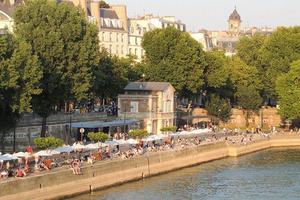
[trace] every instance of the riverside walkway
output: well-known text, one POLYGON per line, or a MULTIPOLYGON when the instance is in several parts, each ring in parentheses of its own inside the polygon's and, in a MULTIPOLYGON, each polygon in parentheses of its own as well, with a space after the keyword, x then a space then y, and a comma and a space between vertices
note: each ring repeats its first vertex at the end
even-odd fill
MULTIPOLYGON (((142 156, 128 160, 118 160, 110 161, 110 160, 95 164, 94 166, 86 166, 83 170, 85 177, 69 176, 70 172, 69 170, 61 170, 56 172, 52 172, 35 177, 28 177, 22 178, 23 182, 30 184, 34 184, 38 186, 38 183, 42 181, 41 179, 46 179, 53 182, 52 186, 37 188, 32 190, 11 195, 0 197, 0 199, 12 200, 17 199, 64 199, 78 194, 87 193, 93 190, 107 187, 143 178, 194 165, 201 163, 223 158, 230 156, 237 156, 272 147, 300 146, 300 135, 296 134, 281 134, 243 144, 242 143, 230 144, 223 142, 218 142, 211 144, 202 145, 174 151, 158 152, 154 152, 148 155, 142 156), (62 184, 56 184, 52 177, 57 177, 60 176, 65 176, 66 182, 62 184), (68 182, 69 178, 73 180, 68 182)), ((1 191, 18 188, 18 183, 7 182, 5 187, 0 186, 1 191)))

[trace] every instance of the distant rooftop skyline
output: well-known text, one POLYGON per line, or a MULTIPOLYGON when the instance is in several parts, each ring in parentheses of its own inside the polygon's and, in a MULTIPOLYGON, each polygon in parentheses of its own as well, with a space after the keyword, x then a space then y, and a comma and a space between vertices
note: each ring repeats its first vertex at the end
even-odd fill
POLYGON ((200 29, 217 30, 222 30, 227 29, 227 21, 235 6, 242 19, 242 27, 266 27, 291 26, 300 25, 300 11, 299 13, 300 4, 300 0, 105 0, 111 4, 126 4, 127 6, 128 17, 132 17, 141 16, 145 14, 150 14, 162 16, 174 16, 183 22, 187 25, 187 31, 196 31, 200 29))

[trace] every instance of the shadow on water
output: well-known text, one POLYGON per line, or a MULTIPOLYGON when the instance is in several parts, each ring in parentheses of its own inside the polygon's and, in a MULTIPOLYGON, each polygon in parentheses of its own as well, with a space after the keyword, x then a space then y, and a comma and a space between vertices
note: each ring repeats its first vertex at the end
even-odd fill
POLYGON ((133 200, 137 199, 148 200, 169 199, 174 200, 189 199, 193 200, 204 199, 243 199, 247 200, 258 199, 300 199, 300 148, 278 148, 276 149, 270 149, 236 158, 228 158, 211 162, 165 174, 130 183, 100 191, 90 195, 82 195, 71 199, 74 200, 133 200))

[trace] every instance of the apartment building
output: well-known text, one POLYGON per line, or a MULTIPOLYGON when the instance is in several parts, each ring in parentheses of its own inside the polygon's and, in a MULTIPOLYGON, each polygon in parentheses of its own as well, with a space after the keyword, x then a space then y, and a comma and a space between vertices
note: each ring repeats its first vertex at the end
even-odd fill
POLYGON ((173 16, 168 16, 160 17, 151 15, 153 14, 149 14, 141 17, 131 18, 128 21, 129 30, 128 37, 129 37, 128 42, 129 40, 128 49, 128 53, 132 55, 136 56, 136 61, 141 61, 145 54, 145 52, 141 45, 143 36, 147 31, 149 31, 153 30, 157 28, 161 28, 174 27, 182 31, 186 31, 186 25, 179 20, 178 20, 173 16))

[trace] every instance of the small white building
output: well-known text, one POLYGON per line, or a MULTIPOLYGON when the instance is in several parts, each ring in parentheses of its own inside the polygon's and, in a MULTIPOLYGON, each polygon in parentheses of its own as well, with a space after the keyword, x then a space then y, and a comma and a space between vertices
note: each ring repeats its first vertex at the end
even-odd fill
POLYGON ((124 120, 131 119, 138 120, 140 123, 140 127, 145 129, 149 133, 157 134, 161 132, 161 128, 166 127, 175 126, 176 117, 175 110, 175 95, 174 97, 175 90, 173 86, 169 83, 165 82, 130 82, 124 89, 124 94, 120 94, 118 97, 118 106, 119 110, 118 117, 124 120))

